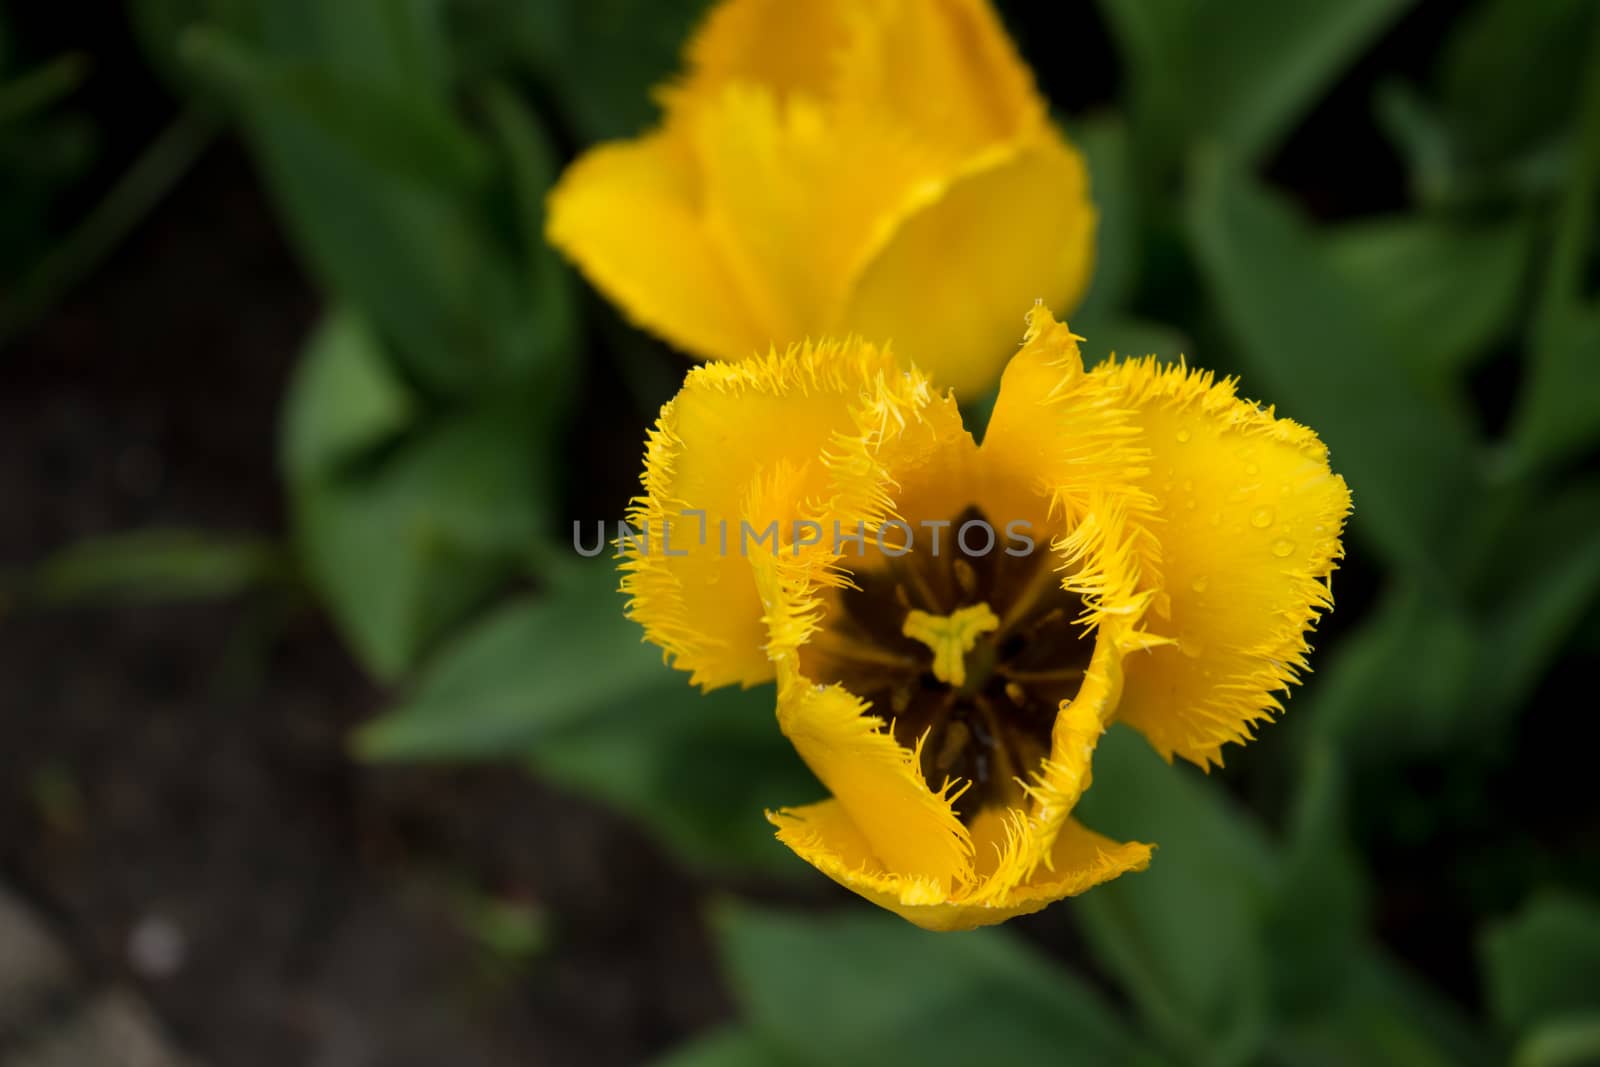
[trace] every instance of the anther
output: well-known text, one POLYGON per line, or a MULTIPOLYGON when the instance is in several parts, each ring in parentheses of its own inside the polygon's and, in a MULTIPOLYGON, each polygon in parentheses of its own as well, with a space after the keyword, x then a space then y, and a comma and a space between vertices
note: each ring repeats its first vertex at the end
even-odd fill
POLYGON ((964 559, 956 558, 952 564, 952 569, 957 582, 961 589, 965 598, 970 600, 976 596, 978 591, 978 578, 973 566, 964 559))

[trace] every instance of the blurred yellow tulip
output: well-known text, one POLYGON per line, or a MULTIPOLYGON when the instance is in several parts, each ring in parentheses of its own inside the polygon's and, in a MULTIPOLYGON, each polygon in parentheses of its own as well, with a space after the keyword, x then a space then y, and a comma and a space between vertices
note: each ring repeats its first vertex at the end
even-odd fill
POLYGON ((1050 121, 1045 103, 987 0, 727 0, 715 7, 686 49, 687 74, 659 91, 666 117, 660 127, 636 140, 598 145, 575 162, 549 197, 548 238, 636 323, 697 357, 740 361, 809 337, 860 335, 910 353, 943 383, 971 395, 993 384, 1017 345, 1018 309, 1037 299, 1059 314, 1074 308, 1091 273, 1096 218, 1083 159, 1050 121))

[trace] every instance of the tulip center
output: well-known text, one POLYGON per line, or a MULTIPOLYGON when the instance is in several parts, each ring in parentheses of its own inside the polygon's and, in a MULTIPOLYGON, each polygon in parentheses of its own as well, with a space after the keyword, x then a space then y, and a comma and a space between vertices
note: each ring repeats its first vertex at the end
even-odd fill
MULTIPOLYGON (((901 745, 920 749, 923 778, 935 789, 949 780, 965 783, 954 806, 965 821, 987 806, 1023 806, 1024 785, 1049 754, 1052 728, 1061 703, 1076 696, 1093 651, 1093 640, 1076 621, 1082 613, 1082 599, 1061 589, 1058 562, 1043 541, 1026 553, 1006 544, 989 544, 983 553, 972 553, 947 532, 937 547, 918 545, 898 556, 887 553, 851 573, 855 588, 841 590, 827 608, 818 631, 802 650, 802 668, 813 681, 840 684, 870 702, 901 745)), ((986 518, 971 506, 950 522, 949 531, 986 518)))
MULTIPOLYGON (((967 688, 967 657, 976 651, 980 636, 998 629, 999 620, 986 603, 958 609, 948 616, 939 616, 915 609, 907 613, 901 633, 926 645, 933 653, 932 670, 937 680, 959 690, 967 688)), ((993 664, 993 657, 976 656, 975 683, 981 686, 993 664)))

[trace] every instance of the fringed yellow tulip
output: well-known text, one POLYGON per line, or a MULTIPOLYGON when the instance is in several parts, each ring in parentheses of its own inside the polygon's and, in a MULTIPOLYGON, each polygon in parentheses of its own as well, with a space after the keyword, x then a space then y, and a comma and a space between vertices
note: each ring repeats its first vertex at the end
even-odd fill
POLYGON ((953 394, 936 392, 924 373, 861 341, 810 344, 742 362, 696 367, 651 434, 623 569, 631 616, 703 688, 777 680, 777 723, 832 796, 820 803, 770 814, 784 843, 836 881, 923 927, 952 930, 999 922, 1147 865, 1151 846, 1111 841, 1073 820, 1099 735, 1118 716, 1141 730, 1159 751, 1209 765, 1225 742, 1246 740, 1305 664, 1306 634, 1329 599, 1349 495, 1314 433, 1236 396, 1231 382, 1145 358, 1084 369, 1074 335, 1036 307, 1023 349, 1011 361, 981 447, 963 427, 953 394))
POLYGON ((726 0, 715 8, 686 50, 687 73, 659 93, 665 114, 661 127, 637 140, 598 146, 574 163, 550 197, 547 235, 632 320, 698 357, 741 361, 798 338, 855 335, 891 339, 946 385, 967 392, 989 386, 1014 349, 1016 301, 1038 298, 1060 313, 1076 305, 1090 277, 1095 221, 1083 160, 1049 121, 1045 103, 986 0, 726 0))

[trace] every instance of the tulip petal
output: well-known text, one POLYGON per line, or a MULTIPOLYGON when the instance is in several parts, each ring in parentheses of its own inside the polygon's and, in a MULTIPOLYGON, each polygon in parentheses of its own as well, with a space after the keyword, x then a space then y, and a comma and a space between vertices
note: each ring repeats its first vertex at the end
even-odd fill
POLYGON ((912 360, 918 357, 895 339, 896 329, 863 332, 841 317, 855 281, 877 250, 890 242, 903 220, 941 190, 966 163, 962 147, 939 139, 918 139, 895 125, 890 115, 852 110, 844 114, 809 96, 781 100, 764 87, 736 84, 679 112, 700 168, 707 234, 735 278, 741 297, 775 342, 856 332, 879 342, 891 341, 912 360))
POLYGON ((665 131, 635 141, 604 144, 584 154, 565 172, 548 199, 547 239, 573 261, 635 324, 696 355, 740 358, 766 351, 773 339, 751 319, 738 284, 704 228, 693 164, 681 139, 665 131))
POLYGON ((686 51, 687 74, 659 92, 667 115, 662 129, 635 142, 602 146, 580 158, 550 197, 549 238, 637 323, 700 357, 736 360, 797 340, 854 333, 895 346, 946 385, 965 390, 988 386, 1010 352, 1015 323, 1005 309, 1035 296, 1061 311, 1081 297, 1090 271, 1095 220, 1083 162, 1049 123, 1045 104, 988 0, 725 0, 712 11, 686 51))
POLYGON ((799 92, 821 95, 831 87, 836 56, 848 43, 845 8, 858 0, 725 0, 712 9, 685 49, 689 76, 667 90, 668 98, 687 98, 714 93, 732 81, 763 85, 782 93, 799 92))
POLYGON ((846 53, 838 63, 832 94, 842 107, 895 116, 898 125, 972 152, 1034 132, 1045 121, 1046 107, 1027 68, 988 0, 857 0, 850 9, 852 31, 846 53))
POLYGON ((1036 868, 1032 876, 1017 886, 994 906, 1010 909, 1013 914, 1031 913, 1058 899, 1076 895, 1125 873, 1144 870, 1148 865, 1152 850, 1152 845, 1138 842, 1117 842, 1085 827, 1075 819, 1067 819, 1057 834, 1046 863, 1036 868))
POLYGON ((903 368, 876 346, 850 342, 800 347, 739 363, 711 363, 690 370, 680 394, 665 406, 648 440, 642 493, 628 513, 631 527, 648 535, 648 542, 624 540, 623 590, 631 595, 629 613, 696 683, 707 688, 733 683, 752 684, 774 678, 765 613, 751 560, 782 558, 791 567, 830 562, 832 521, 874 523, 889 505, 879 452, 893 453, 906 429, 921 427, 919 414, 933 399, 925 377, 903 368), (820 529, 799 531, 812 547, 795 545, 798 522, 815 522, 820 529))
POLYGON ((1083 159, 1048 127, 1034 140, 990 156, 940 187, 936 196, 905 220, 857 278, 843 322, 851 330, 870 337, 891 338, 898 350, 929 372, 940 386, 968 395, 988 386, 1015 351, 1018 301, 1040 300, 1059 312, 1076 305, 1091 275, 1096 214, 1088 198, 1088 178, 1083 159))
POLYGON ((1076 566, 1066 586, 1084 595, 1099 622, 1110 616, 1133 617, 1143 606, 1138 590, 1142 571, 1159 558, 1159 545, 1144 520, 1156 505, 1145 484, 1150 457, 1132 413, 1114 384, 1084 370, 1076 336, 1041 304, 1028 314, 1028 330, 1023 348, 1007 366, 981 449, 992 483, 1028 478, 1027 489, 1046 499, 1065 534, 1057 546, 1076 566))
POLYGON ((950 896, 938 882, 889 872, 876 857, 871 846, 849 813, 837 799, 767 814, 782 842, 842 886, 924 928, 939 931, 969 929, 999 923, 1016 916, 1035 912, 1056 900, 1076 895, 1123 874, 1147 868, 1152 846, 1136 842, 1120 843, 1089 830, 1075 820, 1068 820, 1055 839, 1048 865, 1041 864, 1031 878, 1011 888, 1007 893, 975 902, 950 896))
POLYGON ((1232 381, 1215 382, 1211 374, 1145 359, 1101 366, 1090 375, 1118 390, 1135 415, 1151 457, 1142 485, 1158 502, 1151 528, 1160 536, 1159 595, 1142 625, 1170 642, 1128 658, 1120 717, 1136 727, 1169 759, 1175 754, 1203 766, 1219 761, 1222 743, 1249 740, 1252 725, 1282 707, 1272 693, 1286 689, 1306 667, 1307 635, 1319 613, 1331 605, 1328 579, 1342 553, 1339 539, 1351 499, 1344 481, 1329 469, 1327 450, 1312 431, 1236 396, 1232 381))
POLYGON ((779 692, 778 723, 808 766, 827 789, 879 866, 936 899, 947 897, 956 883, 966 880, 972 870, 970 837, 953 811, 947 791, 932 791, 922 779, 917 753, 902 747, 887 730, 884 720, 867 712, 867 704, 840 686, 817 686, 798 678, 779 692))

